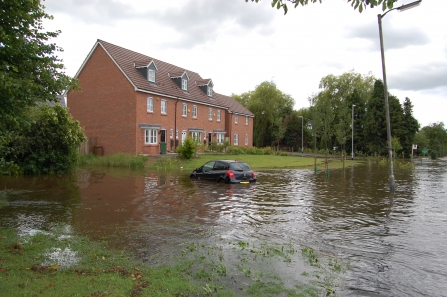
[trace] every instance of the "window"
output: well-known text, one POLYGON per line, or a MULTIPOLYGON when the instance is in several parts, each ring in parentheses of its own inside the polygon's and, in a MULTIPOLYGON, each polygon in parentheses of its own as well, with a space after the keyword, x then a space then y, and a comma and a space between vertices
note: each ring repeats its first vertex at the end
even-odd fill
POLYGON ((170 137, 172 140, 173 136, 173 129, 170 129, 170 137))
POLYGON ((157 144, 157 130, 155 129, 145 129, 145 144, 157 144))
POLYGON ((218 144, 222 144, 224 139, 224 134, 220 133, 219 133, 215 135, 217 136, 217 139, 216 140, 218 144))
POLYGON ((182 107, 182 116, 185 117, 187 116, 187 104, 183 104, 182 107))
POLYGON ((148 97, 147 100, 147 112, 153 112, 153 99, 152 97, 148 97))
POLYGON ((186 91, 188 90, 188 83, 186 79, 182 79, 182 89, 186 91))
POLYGON ((249 123, 249 117, 247 116, 245 116, 245 125, 248 125, 249 123))
POLYGON ((197 118, 197 106, 194 105, 192 111, 192 116, 193 118, 197 118))
POLYGON ((245 145, 248 145, 248 134, 246 134, 245 137, 245 145))
POLYGON ((151 82, 155 82, 155 70, 151 69, 148 69, 148 80, 151 82))
POLYGON ((221 118, 220 114, 220 110, 217 110, 217 121, 220 122, 221 118))
POLYGON ((234 134, 234 145, 238 145, 238 134, 234 134))
POLYGON ((201 140, 201 132, 192 132, 192 138, 195 143, 199 143, 201 140))
POLYGON ((178 130, 176 130, 176 139, 178 139, 178 130))
POLYGON ((209 120, 212 120, 212 116, 213 116, 212 112, 212 108, 209 108, 209 120))
POLYGON ((210 97, 212 97, 212 87, 208 87, 207 90, 207 95, 210 97))
POLYGON ((163 114, 167 114, 167 101, 165 100, 161 100, 161 113, 163 114))
POLYGON ((238 124, 238 115, 235 115, 235 124, 238 124))

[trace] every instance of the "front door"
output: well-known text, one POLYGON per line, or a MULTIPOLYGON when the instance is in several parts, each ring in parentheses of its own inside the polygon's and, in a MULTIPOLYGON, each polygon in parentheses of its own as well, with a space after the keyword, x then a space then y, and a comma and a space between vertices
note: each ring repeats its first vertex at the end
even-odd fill
POLYGON ((212 140, 212 132, 209 132, 208 135, 208 144, 211 144, 212 140))
POLYGON ((182 144, 183 144, 186 138, 187 132, 186 130, 182 130, 182 144))
POLYGON ((161 130, 160 141, 161 142, 166 142, 166 130, 161 130))

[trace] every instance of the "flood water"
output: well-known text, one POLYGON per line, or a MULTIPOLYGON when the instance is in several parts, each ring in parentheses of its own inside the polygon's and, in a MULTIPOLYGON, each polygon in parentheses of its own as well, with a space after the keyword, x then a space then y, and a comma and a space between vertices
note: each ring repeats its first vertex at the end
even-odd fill
POLYGON ((315 173, 311 170, 268 170, 258 172, 258 183, 250 185, 227 185, 189 179, 189 172, 162 173, 121 169, 81 170, 74 175, 37 177, 1 177, 0 187, 6 195, 7 206, 0 208, 0 228, 14 228, 23 233, 31 233, 61 225, 75 233, 96 239, 107 238, 111 244, 130 250, 143 260, 153 263, 163 261, 157 255, 173 252, 179 243, 190 240, 204 240, 210 242, 221 240, 234 241, 241 240, 249 242, 258 241, 277 243, 290 242, 297 246, 306 246, 349 263, 342 286, 336 290, 340 296, 447 296, 447 160, 430 161, 424 159, 422 163, 395 165, 396 191, 393 196, 388 192, 388 165, 370 162, 343 170, 331 170, 329 179, 324 172, 315 173))

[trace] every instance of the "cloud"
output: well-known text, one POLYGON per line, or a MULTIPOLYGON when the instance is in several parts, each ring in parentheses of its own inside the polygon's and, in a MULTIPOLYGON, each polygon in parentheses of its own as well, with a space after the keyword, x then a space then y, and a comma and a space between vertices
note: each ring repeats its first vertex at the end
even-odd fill
POLYGON ((223 5, 221 0, 184 0, 171 3, 163 1, 163 5, 148 5, 148 2, 142 1, 140 5, 136 6, 136 2, 131 2, 134 6, 114 0, 48 0, 44 2, 49 13, 62 13, 87 24, 111 26, 117 26, 119 22, 132 22, 136 20, 143 22, 147 22, 148 34, 150 34, 150 24, 169 29, 174 31, 172 41, 162 44, 166 47, 190 48, 216 39, 224 24, 232 23, 239 28, 239 35, 250 30, 262 35, 271 35, 275 30, 271 24, 275 16, 275 11, 268 5, 248 3, 244 1, 227 1, 223 5))
POLYGON ((439 63, 434 63, 426 65, 421 66, 412 70, 389 76, 390 85, 395 89, 406 90, 418 91, 423 90, 428 90, 445 87, 447 86, 447 62, 439 63))
MULTIPOLYGON (((382 19, 382 29, 384 41, 384 46, 386 50, 393 49, 400 49, 409 46, 415 46, 428 44, 430 40, 429 38, 422 29, 416 27, 396 28, 388 19, 382 19)), ((366 50, 375 51, 379 50, 379 29, 377 23, 370 22, 370 23, 355 27, 349 27, 345 36, 349 38, 358 38, 370 41, 370 44, 366 50)))
POLYGON ((142 13, 134 10, 132 7, 116 0, 66 0, 62 1, 58 0, 48 0, 43 3, 46 8, 45 10, 50 14, 57 13, 61 13, 69 16, 75 20, 88 24, 109 25, 115 24, 119 21, 137 17, 143 17, 142 13))

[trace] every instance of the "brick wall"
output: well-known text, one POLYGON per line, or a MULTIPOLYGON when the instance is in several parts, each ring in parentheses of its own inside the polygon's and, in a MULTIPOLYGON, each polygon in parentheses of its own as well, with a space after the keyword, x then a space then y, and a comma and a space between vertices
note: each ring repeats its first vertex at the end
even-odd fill
POLYGON ((97 141, 97 145, 102 147, 105 155, 115 154, 120 152, 132 154, 136 154, 135 139, 135 91, 130 83, 102 48, 100 45, 94 51, 82 71, 78 77, 79 85, 83 91, 70 91, 67 95, 67 106, 74 119, 79 120, 81 126, 84 127, 87 137, 96 137, 97 141))

